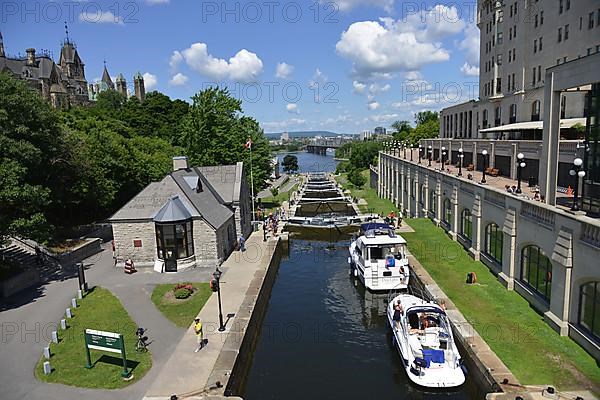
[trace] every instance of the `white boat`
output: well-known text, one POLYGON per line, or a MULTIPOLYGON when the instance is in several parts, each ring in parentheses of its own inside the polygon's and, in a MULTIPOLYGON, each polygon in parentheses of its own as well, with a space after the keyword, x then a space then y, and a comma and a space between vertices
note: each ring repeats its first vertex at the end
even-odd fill
POLYGON ((350 254, 348 261, 350 265, 350 273, 359 278, 367 289, 374 291, 402 290, 408 288, 409 278, 409 268, 406 250, 406 241, 400 236, 395 234, 394 230, 388 224, 378 223, 369 223, 361 225, 361 235, 351 243, 349 250, 350 254))
POLYGON ((395 344, 400 354, 406 372, 410 380, 420 386, 432 388, 443 388, 456 387, 462 385, 466 378, 465 371, 461 364, 461 357, 453 339, 452 329, 445 311, 437 304, 409 294, 400 294, 391 300, 387 307, 387 317, 392 330, 395 344), (398 321, 394 321, 394 307, 399 300, 403 310, 398 321))

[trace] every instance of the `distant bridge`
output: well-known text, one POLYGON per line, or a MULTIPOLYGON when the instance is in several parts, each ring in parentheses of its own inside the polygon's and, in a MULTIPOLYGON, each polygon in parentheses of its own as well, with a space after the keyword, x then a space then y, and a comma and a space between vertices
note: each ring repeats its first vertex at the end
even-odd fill
POLYGON ((336 149, 341 147, 345 144, 354 141, 355 139, 347 137, 337 136, 338 137, 333 137, 315 138, 311 139, 309 143, 306 146, 307 151, 311 153, 321 154, 325 155, 327 148, 336 149))

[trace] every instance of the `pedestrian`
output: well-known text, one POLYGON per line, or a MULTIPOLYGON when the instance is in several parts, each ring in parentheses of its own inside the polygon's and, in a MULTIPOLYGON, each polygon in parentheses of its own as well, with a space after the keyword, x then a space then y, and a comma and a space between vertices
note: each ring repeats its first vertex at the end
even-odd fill
POLYGON ((267 240, 267 223, 266 219, 263 223, 263 241, 266 242, 267 240))
POLYGON ((201 322, 199 318, 197 318, 193 321, 195 321, 194 328, 195 333, 197 337, 197 343, 198 345, 195 351, 196 352, 200 351, 203 347, 204 346, 203 331, 203 327, 201 322))
POLYGON ((245 250, 245 238, 243 234, 241 234, 239 238, 239 248, 241 252, 244 252, 245 250))
POLYGON ((398 330, 400 326, 401 317, 403 313, 403 308, 400 300, 398 300, 394 307, 393 322, 394 320, 396 330, 398 330))

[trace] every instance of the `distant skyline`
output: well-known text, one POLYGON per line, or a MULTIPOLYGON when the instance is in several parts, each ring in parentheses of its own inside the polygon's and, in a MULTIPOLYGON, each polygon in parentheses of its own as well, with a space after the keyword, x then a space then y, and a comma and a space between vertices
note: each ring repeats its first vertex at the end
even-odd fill
POLYGON ((478 97, 479 33, 475 24, 476 2, 402 2, 394 0, 340 0, 336 2, 233 2, 154 0, 117 2, 113 1, 3 2, 0 6, 0 28, 8 55, 25 54, 25 48, 48 49, 57 60, 65 34, 64 21, 68 22, 70 39, 75 42, 85 64, 87 80, 91 83, 100 78, 104 59, 112 76, 123 73, 131 87, 134 72, 139 71, 144 75, 147 91, 158 90, 172 97, 187 100, 204 87, 217 83, 228 87, 234 95, 242 100, 245 113, 256 118, 267 132, 326 130, 354 134, 380 126, 388 127, 395 120, 407 120, 414 124, 414 113, 428 109, 437 111, 450 104, 478 97))

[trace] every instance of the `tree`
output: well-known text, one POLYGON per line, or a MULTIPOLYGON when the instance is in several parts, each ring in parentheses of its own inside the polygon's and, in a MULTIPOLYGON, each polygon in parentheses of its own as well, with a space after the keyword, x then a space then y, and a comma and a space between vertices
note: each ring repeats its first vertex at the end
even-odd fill
POLYGON ((296 156, 294 155, 289 155, 289 154, 284 157, 282 164, 284 171, 288 173, 293 173, 297 172, 299 168, 298 164, 298 160, 296 156))
POLYGON ((366 179, 363 175, 360 169, 354 169, 349 172, 348 177, 349 181, 354 185, 359 188, 360 188, 366 183, 366 179))
POLYGON ((58 112, 52 109, 49 104, 27 86, 25 82, 14 78, 5 73, 0 73, 0 147, 0 241, 11 235, 16 235, 43 241, 47 239, 52 228, 47 219, 47 211, 52 199, 52 190, 51 185, 56 164, 61 162, 60 157, 64 148, 64 139, 59 126, 58 112))
POLYGON ((405 120, 399 121, 401 120, 399 120, 392 123, 392 127, 395 131, 393 134, 394 139, 397 140, 403 141, 407 139, 413 128, 411 127, 409 122, 405 120))
POLYGON ((362 142, 358 141, 356 142, 352 142, 352 146, 351 153, 349 159, 350 164, 352 169, 364 169, 368 168, 372 161, 377 155, 381 147, 381 143, 372 141, 362 142))
POLYGON ((409 137, 409 141, 412 146, 416 146, 421 139, 435 138, 439 136, 439 121, 438 114, 434 112, 427 111, 423 113, 430 113, 425 116, 421 116, 420 118, 423 122, 419 123, 414 130, 412 130, 409 137))
POLYGON ((415 113, 415 122, 417 126, 418 126, 425 123, 429 121, 439 121, 439 116, 438 112, 431 111, 427 110, 428 111, 423 111, 415 113))

